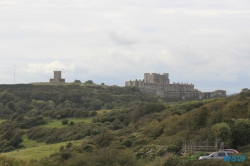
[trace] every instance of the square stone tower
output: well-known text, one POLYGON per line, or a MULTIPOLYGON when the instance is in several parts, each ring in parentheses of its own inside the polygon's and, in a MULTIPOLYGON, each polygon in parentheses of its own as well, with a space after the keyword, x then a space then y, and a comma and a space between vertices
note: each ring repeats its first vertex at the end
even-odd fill
POLYGON ((57 82, 55 83, 63 82, 64 84, 65 80, 66 79, 62 79, 61 76, 61 71, 54 71, 54 78, 49 80, 51 81, 49 82, 57 82))
POLYGON ((144 73, 144 82, 153 83, 160 84, 164 84, 168 85, 170 82, 169 78, 169 74, 167 73, 163 73, 163 75, 162 75, 155 73, 149 74, 151 73, 144 73))

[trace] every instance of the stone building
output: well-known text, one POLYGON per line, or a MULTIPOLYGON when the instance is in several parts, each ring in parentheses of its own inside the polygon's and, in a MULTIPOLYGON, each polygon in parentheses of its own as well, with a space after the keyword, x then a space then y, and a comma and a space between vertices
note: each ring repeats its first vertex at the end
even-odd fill
POLYGON ((140 91, 144 92, 149 94, 158 95, 163 98, 176 99, 196 99, 209 98, 217 96, 220 96, 225 97, 226 95, 226 91, 222 90, 218 90, 211 92, 202 92, 196 89, 194 89, 194 84, 182 83, 177 82, 179 83, 172 82, 174 83, 170 84, 169 74, 167 73, 163 73, 163 75, 158 74, 154 73, 150 74, 151 73, 144 73, 144 78, 143 80, 127 81, 125 82, 125 86, 134 86, 139 87, 140 91))
POLYGON ((50 79, 51 84, 52 82, 55 83, 65 83, 65 79, 61 78, 61 71, 54 71, 54 78, 52 79, 50 79))

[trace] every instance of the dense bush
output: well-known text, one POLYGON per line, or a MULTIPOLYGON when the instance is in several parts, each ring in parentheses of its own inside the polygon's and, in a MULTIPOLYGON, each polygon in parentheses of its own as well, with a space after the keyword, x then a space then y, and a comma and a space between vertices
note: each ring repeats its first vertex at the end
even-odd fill
POLYGON ((250 120, 248 119, 237 119, 237 121, 236 119, 232 128, 232 134, 233 144, 235 147, 239 146, 243 146, 249 144, 250 142, 250 120))
POLYGON ((161 112, 164 108, 165 110, 165 108, 164 104, 160 103, 143 103, 139 105, 134 108, 131 114, 133 121, 135 122, 139 119, 147 114, 149 114, 155 112, 161 112))

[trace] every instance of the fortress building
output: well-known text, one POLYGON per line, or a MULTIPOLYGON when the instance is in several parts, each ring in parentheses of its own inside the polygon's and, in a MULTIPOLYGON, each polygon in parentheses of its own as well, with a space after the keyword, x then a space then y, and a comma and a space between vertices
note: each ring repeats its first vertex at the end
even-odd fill
POLYGON ((65 79, 61 78, 61 71, 54 71, 54 78, 49 80, 51 81, 49 82, 54 83, 65 83, 65 79))
POLYGON ((175 100, 178 99, 196 99, 211 98, 217 96, 226 97, 226 91, 222 90, 218 90, 211 92, 202 92, 195 89, 193 84, 183 83, 177 83, 173 82, 173 84, 170 84, 169 75, 168 73, 163 73, 163 75, 158 74, 154 73, 150 74, 151 73, 144 73, 144 78, 143 80, 127 81, 125 82, 125 86, 134 86, 139 87, 140 91, 143 92, 150 94, 157 95, 163 98, 167 98, 175 100))

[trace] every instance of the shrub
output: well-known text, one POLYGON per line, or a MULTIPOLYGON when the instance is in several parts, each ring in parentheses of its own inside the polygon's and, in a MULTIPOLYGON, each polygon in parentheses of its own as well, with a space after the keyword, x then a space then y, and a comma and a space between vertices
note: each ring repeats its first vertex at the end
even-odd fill
POLYGON ((66 145, 66 148, 70 148, 73 144, 70 142, 66 145))
POLYGON ((127 139, 124 143, 125 146, 127 147, 131 147, 133 143, 133 141, 129 139, 127 139))
POLYGON ((67 125, 68 124, 68 120, 67 119, 63 119, 62 121, 62 125, 67 125))
POLYGON ((65 149, 64 146, 61 146, 59 150, 62 151, 65 149))
POLYGON ((114 136, 110 131, 106 130, 104 131, 98 135, 96 135, 93 139, 94 142, 100 147, 104 147, 109 146, 111 142, 114 138, 114 136))
POLYGON ((61 157, 63 160, 67 160, 72 156, 70 152, 63 152, 61 153, 61 157))

